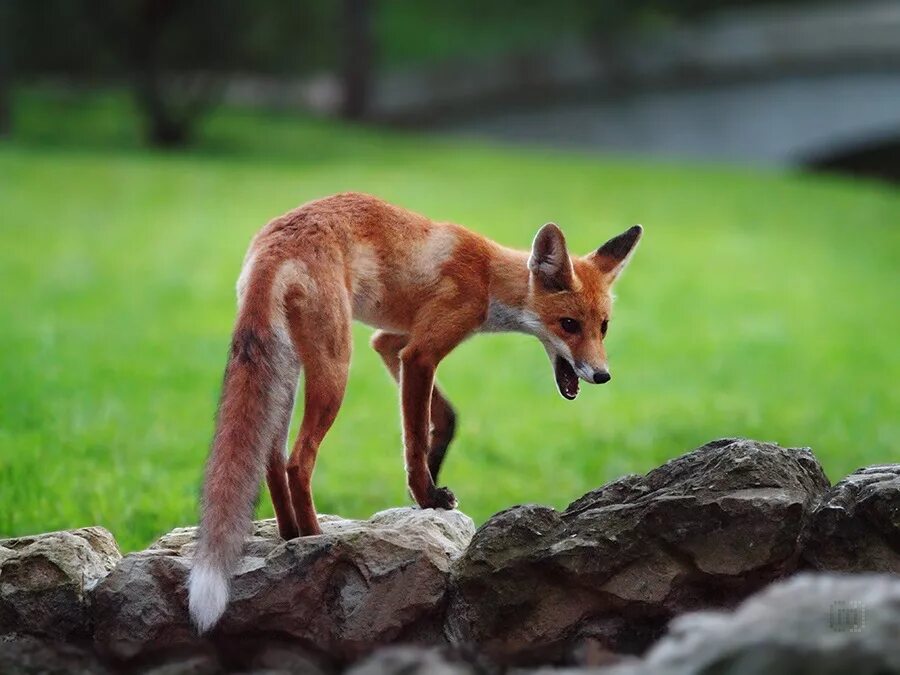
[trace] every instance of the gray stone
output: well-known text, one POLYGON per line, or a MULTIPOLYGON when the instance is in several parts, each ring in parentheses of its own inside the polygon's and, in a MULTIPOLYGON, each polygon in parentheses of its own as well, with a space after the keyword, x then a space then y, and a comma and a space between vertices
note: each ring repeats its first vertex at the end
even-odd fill
POLYGON ((44 635, 55 638, 86 637, 90 635, 91 627, 88 609, 88 592, 115 567, 121 556, 115 541, 108 531, 98 526, 79 529, 0 540, 0 634, 16 632, 44 635))
POLYGON ((900 578, 888 575, 801 574, 771 587, 747 600, 732 613, 702 612, 684 615, 672 621, 669 634, 652 649, 641 663, 597 671, 598 675, 779 675, 883 675, 900 672, 900 578))
POLYGON ((900 575, 900 464, 867 467, 857 471, 835 485, 814 509, 803 537, 803 557, 810 567, 820 570, 859 572, 891 572, 900 575))
POLYGON ((7 675, 108 675, 109 672, 88 650, 53 639, 28 635, 8 634, 0 637, 0 673, 7 675))
POLYGON ((182 528, 164 536, 149 550, 127 556, 93 592, 96 646, 102 655, 123 662, 160 651, 213 643, 223 652, 239 637, 255 636, 260 644, 270 640, 290 641, 339 662, 349 662, 393 641, 441 642, 451 562, 461 554, 475 530, 472 521, 461 512, 399 508, 377 513, 370 521, 353 521, 330 517, 322 518, 323 535, 284 541, 279 538, 273 521, 256 522, 232 584, 231 600, 224 617, 208 637, 198 638, 187 618, 185 584, 197 535, 194 528, 182 528))
POLYGON ((252 653, 249 659, 240 664, 242 670, 254 675, 282 673, 288 675, 325 675, 333 671, 318 659, 307 651, 293 644, 273 642, 265 645, 260 649, 252 653))
POLYGON ((465 553, 454 565, 448 631, 455 642, 473 644, 501 663, 529 664, 575 661, 586 643, 616 653, 640 653, 661 635, 670 617, 689 610, 733 605, 767 583, 796 570, 799 554, 798 538, 811 506, 830 485, 809 449, 789 449, 755 441, 727 439, 713 442, 641 476, 626 476, 586 495, 561 512, 542 506, 518 506, 497 514, 479 529, 465 553))
POLYGON ((481 671, 444 648, 427 648, 407 646, 395 646, 382 649, 346 671, 346 675, 474 675, 481 671))
POLYGON ((226 672, 214 654, 198 653, 192 654, 188 653, 178 655, 144 667, 136 671, 137 675, 221 675, 226 672))

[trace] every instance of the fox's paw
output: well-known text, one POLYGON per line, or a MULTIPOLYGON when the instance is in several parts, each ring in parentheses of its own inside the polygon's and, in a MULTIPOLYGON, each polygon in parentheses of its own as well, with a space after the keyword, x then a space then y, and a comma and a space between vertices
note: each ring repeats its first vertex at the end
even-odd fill
POLYGON ((283 527, 279 524, 278 530, 281 538, 286 541, 296 538, 300 536, 299 530, 295 524, 290 524, 283 527))
POLYGON ((435 508, 449 510, 455 509, 458 503, 452 491, 445 487, 434 487, 431 495, 430 496, 430 507, 435 508))

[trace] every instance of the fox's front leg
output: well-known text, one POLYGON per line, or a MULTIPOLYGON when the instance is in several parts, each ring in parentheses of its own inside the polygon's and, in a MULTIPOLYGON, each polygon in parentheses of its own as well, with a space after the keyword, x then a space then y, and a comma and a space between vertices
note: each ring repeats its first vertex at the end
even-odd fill
MULTIPOLYGON (((447 453, 448 448, 455 434, 456 422, 456 413, 436 382, 431 392, 430 423, 430 434, 428 456, 428 464, 433 481, 437 481, 437 477, 447 453)), ((371 342, 372 347, 378 352, 395 381, 400 384, 400 351, 409 341, 409 335, 391 333, 381 330, 374 332, 371 342)))
POLYGON ((444 357, 484 321, 487 303, 479 301, 477 296, 464 296, 454 293, 433 304, 419 316, 408 343, 400 352, 400 380, 406 469, 409 489, 418 505, 424 508, 455 509, 456 499, 449 489, 436 487, 428 463, 431 401, 437 365, 444 357))
POLYGON ((436 508, 451 509, 456 507, 456 498, 448 488, 436 488, 428 464, 428 456, 431 401, 436 365, 430 355, 418 350, 406 348, 401 352, 401 398, 403 421, 405 457, 408 485, 413 497, 418 505, 423 508, 436 508))

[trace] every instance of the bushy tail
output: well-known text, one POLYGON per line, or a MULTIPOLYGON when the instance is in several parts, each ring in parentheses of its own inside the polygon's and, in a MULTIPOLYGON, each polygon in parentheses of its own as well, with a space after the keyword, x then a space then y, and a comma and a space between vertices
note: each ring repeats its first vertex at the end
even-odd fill
POLYGON ((198 545, 189 579, 189 609, 192 620, 200 633, 207 631, 219 620, 228 603, 230 578, 242 552, 244 538, 248 534, 263 472, 277 432, 278 420, 284 418, 285 408, 290 406, 298 375, 297 360, 290 342, 272 330, 266 317, 240 316, 233 336, 229 360, 225 374, 214 437, 207 465, 201 507, 202 512, 198 545))

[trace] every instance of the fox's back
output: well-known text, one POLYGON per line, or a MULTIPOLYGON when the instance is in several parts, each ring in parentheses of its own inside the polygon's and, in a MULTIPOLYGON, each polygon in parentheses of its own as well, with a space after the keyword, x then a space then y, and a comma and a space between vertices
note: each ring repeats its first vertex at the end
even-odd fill
POLYGON ((435 222, 423 216, 368 195, 357 193, 342 193, 307 203, 271 221, 255 236, 246 260, 254 266, 265 260, 268 267, 291 266, 293 275, 308 276, 303 286, 312 293, 317 281, 338 275, 349 293, 354 318, 375 327, 401 331, 408 330, 418 308, 432 295, 440 284, 445 266, 458 247, 476 236, 457 225, 435 222))

